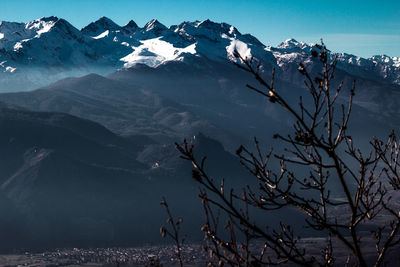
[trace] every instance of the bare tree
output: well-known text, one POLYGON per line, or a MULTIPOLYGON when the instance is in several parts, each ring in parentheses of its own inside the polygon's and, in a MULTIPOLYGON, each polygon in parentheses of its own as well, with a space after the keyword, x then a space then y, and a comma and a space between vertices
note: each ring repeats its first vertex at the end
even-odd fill
POLYGON ((260 73, 261 63, 254 58, 244 58, 237 52, 233 53, 238 60, 237 65, 254 76, 259 86, 247 85, 247 87, 269 100, 271 104, 278 105, 294 119, 293 132, 287 135, 278 133, 273 136, 286 146, 283 154, 274 153, 272 149, 265 153, 255 137, 255 149, 250 149, 242 146, 236 151, 241 163, 258 181, 258 187, 244 185, 241 193, 225 187, 224 180, 220 181, 208 175, 205 165, 205 158, 197 159, 193 152, 193 145, 185 140, 183 144, 175 144, 182 157, 191 162, 194 167, 192 177, 201 185, 200 196, 203 204, 206 222, 202 229, 207 243, 204 248, 211 254, 210 265, 252 266, 273 265, 292 263, 304 266, 332 266, 340 255, 336 252, 338 247, 344 248, 348 256, 346 264, 383 266, 389 248, 399 244, 400 215, 392 200, 390 191, 400 189, 400 178, 398 173, 399 159, 399 141, 395 134, 391 134, 385 143, 375 138, 371 142, 370 150, 366 152, 358 148, 348 131, 355 89, 355 81, 350 89, 347 104, 340 104, 338 100, 344 85, 342 81, 337 88, 331 88, 337 60, 329 58, 325 44, 315 45, 312 55, 323 70, 313 78, 303 63, 299 64, 299 72, 303 75, 309 101, 305 101, 300 97, 298 106, 289 104, 287 98, 274 85, 275 72, 273 69, 271 82, 267 82, 260 73), (291 222, 281 222, 279 228, 262 225, 250 216, 252 208, 267 213, 282 210, 289 212, 296 210, 304 215, 304 224, 310 229, 326 237, 319 256, 310 252, 293 228, 291 222), (371 258, 367 259, 363 248, 371 243, 371 238, 375 244, 376 253, 371 264, 371 258), (340 189, 334 192, 330 183, 337 183, 340 189), (221 225, 221 213, 228 218, 225 224, 221 225), (307 175, 299 173, 298 168, 307 169, 307 175), (360 231, 366 227, 374 229, 369 232, 360 231), (341 192, 341 198, 336 197, 341 192))
POLYGON ((164 196, 160 204, 165 207, 168 216, 167 221, 167 222, 170 226, 170 230, 163 226, 160 229, 161 236, 164 237, 169 236, 174 241, 176 248, 176 255, 178 260, 181 267, 183 266, 183 259, 182 250, 184 242, 185 239, 180 236, 180 227, 183 221, 183 220, 180 216, 176 221, 174 218, 170 210, 166 199, 164 196))

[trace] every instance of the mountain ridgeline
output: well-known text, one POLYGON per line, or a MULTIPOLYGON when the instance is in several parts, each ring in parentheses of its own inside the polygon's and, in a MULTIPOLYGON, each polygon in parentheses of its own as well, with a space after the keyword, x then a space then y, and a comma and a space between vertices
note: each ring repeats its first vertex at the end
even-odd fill
MULTIPOLYGON (((235 60, 233 53, 235 49, 244 56, 253 56, 261 60, 265 68, 275 67, 278 72, 286 72, 295 62, 295 66, 300 61, 308 61, 315 46, 291 39, 285 41, 277 47, 271 47, 263 44, 255 37, 249 34, 242 34, 233 26, 226 23, 216 23, 209 20, 189 22, 183 22, 178 25, 166 26, 154 19, 140 27, 133 21, 128 22, 125 26, 118 25, 108 18, 103 17, 80 30, 76 28, 64 19, 55 17, 45 17, 26 23, 0 21, 0 91, 25 91, 40 87, 65 77, 80 76, 91 73, 108 74, 122 68, 128 68, 140 63, 155 67, 172 61, 185 62, 190 65, 194 65, 196 60, 200 58, 209 62, 223 62, 235 60)), ((389 57, 384 55, 376 56, 366 59, 347 54, 330 53, 330 57, 338 57, 338 67, 352 74, 377 81, 383 80, 388 83, 400 84, 400 57, 389 57)))

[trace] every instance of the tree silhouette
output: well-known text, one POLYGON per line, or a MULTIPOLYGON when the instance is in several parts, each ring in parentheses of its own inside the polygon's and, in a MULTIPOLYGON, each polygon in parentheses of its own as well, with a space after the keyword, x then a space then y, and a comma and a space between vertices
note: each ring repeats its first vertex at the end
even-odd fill
POLYGON ((300 97, 298 106, 289 104, 286 96, 273 86, 275 73, 273 69, 271 81, 267 82, 260 73, 261 62, 254 58, 244 58, 237 52, 233 53, 237 60, 237 66, 253 75, 259 86, 247 85, 248 88, 270 101, 271 105, 278 105, 294 119, 292 134, 285 135, 278 133, 273 136, 285 146, 284 152, 280 154, 270 150, 265 153, 255 137, 255 147, 251 149, 241 146, 236 153, 241 163, 257 181, 258 187, 243 184, 243 190, 238 192, 225 186, 224 182, 209 176, 206 169, 205 158, 199 159, 194 156, 193 145, 185 140, 182 144, 175 144, 182 158, 191 162, 193 166, 192 177, 201 185, 200 196, 203 205, 206 222, 202 229, 206 242, 205 248, 210 254, 210 265, 257 266, 292 263, 304 266, 331 266, 342 256, 339 252, 344 250, 347 257, 347 264, 366 266, 370 265, 379 266, 384 264, 388 250, 400 243, 399 235, 400 221, 399 211, 391 197, 391 192, 400 189, 400 177, 397 169, 399 165, 399 141, 393 131, 386 142, 373 138, 369 151, 363 151, 355 145, 356 141, 348 133, 350 118, 355 90, 355 81, 350 89, 347 104, 339 104, 338 100, 344 86, 343 82, 336 88, 331 88, 336 66, 336 58, 330 58, 322 41, 320 45, 315 45, 311 54, 316 64, 321 65, 321 71, 313 78, 304 63, 300 63, 298 69, 304 78, 309 102, 300 97), (278 228, 263 224, 252 217, 252 210, 263 212, 267 216, 275 211, 298 212, 303 213, 304 224, 307 228, 326 237, 320 254, 309 253, 309 249, 293 227, 293 222, 281 221, 278 228), (375 255, 373 259, 367 258, 363 248, 375 244, 375 255), (227 218, 226 224, 222 225, 221 214, 227 218), (331 187, 332 183, 338 184, 340 187, 331 187), (305 175, 301 170, 307 170, 305 175), (361 231, 367 228, 371 231, 361 231))

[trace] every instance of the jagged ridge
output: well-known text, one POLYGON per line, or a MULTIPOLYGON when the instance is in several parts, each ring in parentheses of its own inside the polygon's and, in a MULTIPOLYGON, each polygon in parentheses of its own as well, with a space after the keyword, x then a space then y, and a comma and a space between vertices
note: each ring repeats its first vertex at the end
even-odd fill
MULTIPOLYGON (((288 65, 301 61, 307 61, 314 45, 290 39, 285 41, 277 47, 267 47, 255 37, 249 34, 242 34, 232 25, 225 23, 216 23, 209 20, 189 22, 183 22, 178 25, 166 26, 154 19, 140 27, 132 20, 124 26, 120 26, 108 18, 103 17, 79 30, 65 20, 57 17, 46 17, 26 23, 0 22, 0 72, 2 80, 0 84, 0 91, 31 89, 68 76, 83 75, 92 72, 103 74, 109 73, 123 67, 131 67, 136 64, 141 63, 153 67, 173 61, 177 61, 191 64, 194 59, 202 58, 211 61, 223 62, 235 59, 232 54, 234 50, 238 50, 243 56, 253 56, 261 60, 263 64, 283 69, 288 65), (46 75, 41 74, 45 71, 46 75)), ((340 68, 352 74, 364 77, 372 77, 391 83, 400 84, 400 61, 399 57, 376 56, 366 59, 344 53, 338 54, 330 53, 331 57, 338 57, 340 68)))

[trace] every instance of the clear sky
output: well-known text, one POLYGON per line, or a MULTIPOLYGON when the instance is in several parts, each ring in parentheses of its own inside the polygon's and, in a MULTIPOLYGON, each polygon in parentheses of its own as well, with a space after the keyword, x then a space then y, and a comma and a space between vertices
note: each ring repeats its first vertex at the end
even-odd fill
POLYGON ((141 27, 148 21, 155 18, 167 26, 185 21, 203 20, 208 18, 217 22, 226 22, 235 26, 241 33, 250 33, 255 36, 266 45, 276 45, 288 38, 294 38, 299 41, 316 42, 322 37, 329 48, 336 52, 346 52, 365 57, 377 54, 386 54, 390 56, 400 56, 400 0, 362 0, 311 1, 289 0, 196 0, 146 0, 142 1, 130 0, 0 0, 0 20, 25 22, 42 17, 52 15, 64 18, 79 29, 102 16, 107 16, 122 26, 132 19, 141 27))

